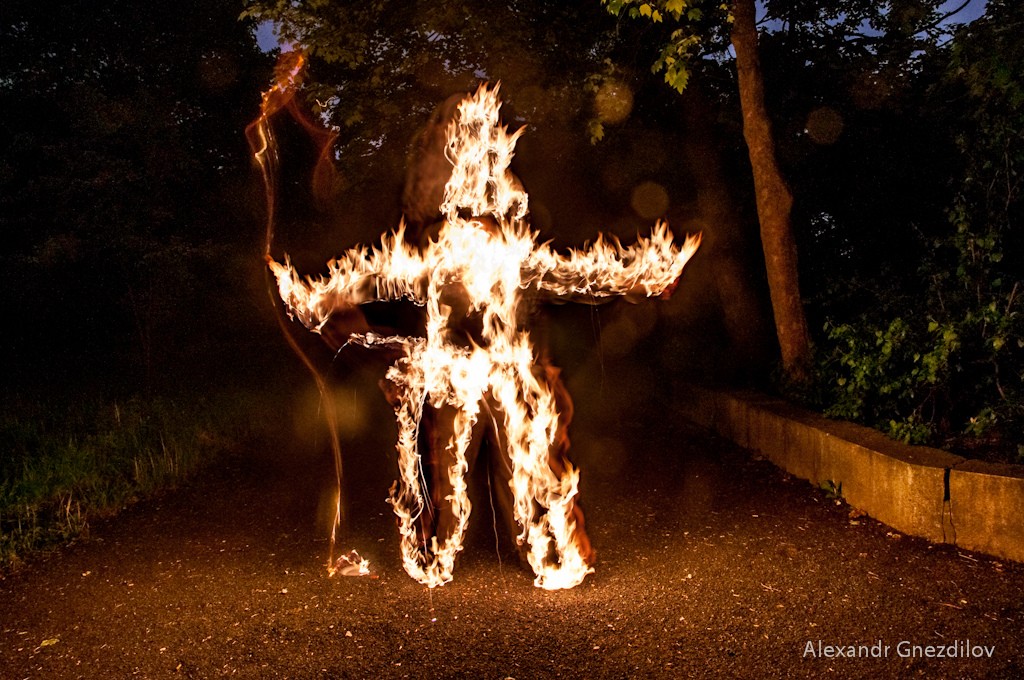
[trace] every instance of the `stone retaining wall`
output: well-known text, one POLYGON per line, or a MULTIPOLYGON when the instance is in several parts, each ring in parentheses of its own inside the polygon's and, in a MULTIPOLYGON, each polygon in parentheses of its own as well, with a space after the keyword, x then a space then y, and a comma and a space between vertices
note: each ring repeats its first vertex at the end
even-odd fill
POLYGON ((779 467, 816 485, 831 485, 851 505, 900 532, 1024 562, 1024 465, 998 465, 966 459, 941 450, 902 444, 889 439, 875 430, 843 421, 830 420, 776 398, 749 391, 722 390, 687 385, 681 398, 684 417, 768 458, 779 467))

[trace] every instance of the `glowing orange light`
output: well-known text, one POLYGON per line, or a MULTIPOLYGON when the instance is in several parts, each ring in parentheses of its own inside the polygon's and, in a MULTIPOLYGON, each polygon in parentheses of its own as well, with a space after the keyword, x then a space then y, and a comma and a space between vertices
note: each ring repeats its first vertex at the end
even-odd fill
POLYGON ((511 134, 499 122, 498 88, 481 87, 463 100, 448 131, 447 156, 453 167, 441 207, 445 222, 436 238, 420 249, 405 242, 403 224, 376 248, 355 247, 328 263, 328 276, 301 279, 286 257, 284 265, 267 256, 281 297, 292 315, 313 331, 322 330, 333 312, 370 301, 408 299, 427 308, 425 338, 358 334, 349 339, 354 344, 400 348, 404 354, 386 373, 397 392, 399 482, 393 487, 391 502, 399 521, 403 567, 413 578, 431 587, 451 581, 455 558, 462 547, 471 508, 466 491, 467 452, 485 397, 498 404, 513 472, 510 485, 514 500, 514 513, 537 586, 548 589, 572 588, 592 572, 576 535, 574 508, 580 474, 570 464, 557 473, 548 461, 559 423, 552 386, 535 375, 537 360, 527 331, 520 326, 520 307, 526 294, 552 297, 597 298, 624 295, 658 295, 671 289, 700 243, 700 235, 690 236, 678 247, 666 224, 658 222, 651 235, 629 246, 601 237, 589 248, 560 253, 539 241, 527 222, 528 198, 508 169, 520 131, 511 134), (426 503, 419 479, 418 429, 425 404, 455 407, 454 433, 446 447, 455 462, 447 471, 454 492, 447 498, 456 521, 452 534, 423 547, 417 539, 416 522, 426 503), (445 289, 456 284, 464 288, 469 312, 482 320, 482 341, 466 347, 451 341, 449 330, 460 321, 443 301, 445 289))

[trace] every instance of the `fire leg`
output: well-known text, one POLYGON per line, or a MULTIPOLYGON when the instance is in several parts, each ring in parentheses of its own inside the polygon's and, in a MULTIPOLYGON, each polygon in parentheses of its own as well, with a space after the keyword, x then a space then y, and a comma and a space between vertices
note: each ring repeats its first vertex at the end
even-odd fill
POLYGON ((437 579, 441 584, 451 580, 456 556, 462 549, 471 509, 471 504, 467 494, 468 452, 472 444, 476 412, 465 409, 456 409, 446 404, 440 408, 455 411, 451 421, 450 435, 445 427, 435 427, 434 442, 435 451, 443 441, 443 463, 439 468, 447 472, 438 476, 446 480, 444 500, 448 502, 439 513, 438 529, 434 541, 435 548, 432 561, 427 567, 429 586, 437 579))
MULTIPOLYGON (((432 431, 429 443, 429 449, 425 454, 429 459, 429 466, 432 472, 432 494, 437 519, 433 534, 438 544, 450 541, 455 534, 459 523, 455 506, 449 501, 456 493, 450 471, 458 465, 456 451, 449 443, 456 440, 457 422, 460 410, 448 404, 444 404, 433 409, 429 416, 432 421, 432 431)), ((479 452, 480 441, 476 434, 479 427, 474 427, 464 453, 467 475, 474 465, 479 452)))
MULTIPOLYGON (((533 372, 537 379, 547 384, 552 393, 558 416, 558 422, 554 442, 549 453, 549 465, 558 478, 564 478, 572 466, 568 456, 570 445, 568 431, 574 412, 574 407, 572 399, 560 376, 561 370, 543 358, 533 372)), ((585 528, 584 514, 577 494, 571 501, 569 508, 571 519, 575 522, 573 538, 585 562, 592 567, 597 558, 585 528)))
POLYGON ((513 462, 513 486, 517 522, 524 528, 519 540, 524 540, 529 547, 528 559, 536 575, 535 585, 548 589, 569 588, 579 584, 587 574, 592 572, 576 539, 575 500, 578 489, 578 472, 564 458, 559 473, 552 469, 551 458, 557 437, 559 422, 555 396, 540 367, 535 367, 536 372, 519 370, 515 374, 516 380, 494 394, 506 414, 505 424, 509 439, 509 452, 513 462))
POLYGON ((417 448, 418 426, 422 415, 424 394, 422 388, 412 386, 422 382, 415 379, 418 373, 409 358, 404 358, 395 364, 388 372, 387 376, 390 387, 389 402, 393 397, 398 425, 398 441, 396 446, 398 457, 399 479, 392 487, 390 502, 399 521, 403 566, 410 575, 419 580, 422 573, 423 553, 417 530, 424 508, 423 492, 419 480, 419 461, 417 448))
POLYGON ((466 491, 467 453, 472 442, 478 409, 457 409, 447 404, 436 407, 452 417, 435 420, 431 429, 431 450, 443 452, 441 468, 447 473, 438 477, 446 480, 446 493, 439 518, 450 517, 444 532, 429 538, 429 545, 423 545, 418 530, 428 521, 421 517, 426 505, 420 478, 419 426, 422 421, 425 392, 422 388, 423 374, 418 353, 414 350, 412 356, 397 363, 388 373, 388 378, 398 389, 399 402, 396 412, 399 428, 398 456, 400 479, 392 493, 392 503, 399 520, 403 566, 408 574, 421 583, 434 587, 451 581, 455 558, 461 550, 468 523, 471 507, 466 491))

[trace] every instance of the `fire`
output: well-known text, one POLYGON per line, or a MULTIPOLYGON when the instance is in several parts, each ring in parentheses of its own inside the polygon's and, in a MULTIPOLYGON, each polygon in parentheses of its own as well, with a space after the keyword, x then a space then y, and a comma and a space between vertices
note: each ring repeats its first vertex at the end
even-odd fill
MULTIPOLYGON (((275 84, 263 94, 260 115, 244 130, 255 160, 261 169, 264 184, 267 209, 265 232, 265 254, 269 259, 274 233, 276 198, 277 147, 271 124, 272 117, 282 109, 288 109, 304 126, 311 136, 319 140, 320 157, 314 173, 314 185, 323 185, 325 175, 331 174, 330 150, 336 135, 306 119, 296 105, 294 97, 300 84, 306 57, 300 52, 287 52, 282 55, 275 71, 275 84)), ((341 497, 342 461, 334 400, 327 398, 327 385, 324 377, 291 335, 283 319, 279 316, 278 321, 284 336, 293 350, 313 376, 321 396, 328 428, 335 469, 337 494, 335 500, 327 568, 330 574, 355 575, 370 575, 369 564, 353 551, 334 560, 337 532, 343 520, 341 497), (354 563, 359 566, 353 570, 354 563)))
POLYGON ((334 311, 372 301, 407 299, 427 308, 425 337, 380 336, 371 332, 352 336, 349 342, 366 346, 399 348, 403 354, 385 374, 397 394, 399 480, 392 488, 390 501, 399 520, 403 566, 409 575, 431 588, 449 582, 466 533, 471 507, 466 488, 467 456, 474 426, 481 417, 500 419, 511 464, 515 519, 538 587, 550 589, 574 588, 592 571, 578 539, 574 514, 580 474, 571 464, 556 472, 549 460, 559 424, 554 391, 538 370, 537 356, 522 323, 528 296, 590 300, 624 295, 653 296, 669 291, 700 244, 700 235, 691 235, 678 247, 666 224, 658 222, 651 235, 625 247, 615 239, 598 238, 589 248, 558 253, 529 228, 527 195, 508 169, 520 131, 512 133, 500 124, 498 88, 483 86, 462 101, 447 134, 447 156, 454 167, 440 207, 445 221, 436 237, 421 248, 406 242, 403 224, 374 248, 355 247, 329 263, 327 276, 302 279, 286 258, 283 265, 267 255, 280 295, 292 315, 313 331, 321 331, 334 311), (423 546, 417 535, 417 522, 427 503, 420 479, 419 427, 426 403, 455 408, 454 432, 446 447, 455 462, 447 471, 453 491, 448 498, 455 521, 452 533, 423 546), (454 342, 451 331, 460 321, 459 314, 478 316, 482 325, 478 342, 454 342), (468 305, 463 312, 455 312, 450 300, 454 288, 468 305))
POLYGON ((353 550, 348 553, 340 556, 333 562, 329 568, 331 575, 338 574, 342 576, 370 576, 375 578, 370 569, 369 561, 361 557, 357 551, 353 550))

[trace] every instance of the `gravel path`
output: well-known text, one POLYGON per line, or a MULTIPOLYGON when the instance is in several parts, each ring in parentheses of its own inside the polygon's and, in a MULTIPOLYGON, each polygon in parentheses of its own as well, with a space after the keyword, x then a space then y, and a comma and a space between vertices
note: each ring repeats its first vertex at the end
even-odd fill
POLYGON ((473 527, 452 584, 430 591, 410 580, 400 568, 396 531, 385 499, 390 481, 386 430, 346 447, 352 530, 347 541, 371 559, 378 578, 328 578, 322 568, 327 545, 317 527, 318 503, 327 476, 322 461, 261 453, 234 459, 188 488, 133 507, 116 518, 94 526, 90 538, 0 580, 0 667, 3 678, 126 677, 442 678, 811 677, 1024 677, 1024 567, 899 535, 827 498, 825 494, 684 421, 614 420, 583 409, 574 427, 575 457, 581 468, 588 526, 599 555, 598 571, 573 591, 542 592, 496 540, 485 486, 478 478, 473 527), (826 658, 827 645, 854 648, 867 658, 826 658), (958 658, 903 658, 901 654, 939 652, 958 651, 958 658))

